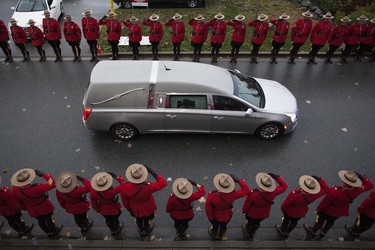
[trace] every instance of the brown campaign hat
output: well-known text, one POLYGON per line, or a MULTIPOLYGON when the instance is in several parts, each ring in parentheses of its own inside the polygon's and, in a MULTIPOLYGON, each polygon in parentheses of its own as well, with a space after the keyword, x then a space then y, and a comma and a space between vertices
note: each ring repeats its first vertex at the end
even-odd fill
POLYGON ((258 187, 267 192, 273 192, 276 188, 276 183, 274 179, 269 175, 265 173, 258 173, 256 176, 256 183, 258 186, 258 187))
POLYGON ((264 21, 268 19, 268 16, 264 14, 262 14, 258 16, 257 20, 262 21, 264 21))
POLYGON ((375 24, 375 18, 374 18, 369 21, 374 24, 375 24))
POLYGON ((131 182, 136 184, 141 183, 142 183, 146 180, 148 176, 148 172, 145 166, 141 164, 137 163, 130 165, 127 169, 125 173, 126 178, 131 182))
POLYGON ((10 21, 11 25, 12 24, 19 22, 17 21, 13 18, 11 18, 10 21))
POLYGON ((356 19, 359 21, 368 21, 368 18, 364 15, 362 15, 358 18, 356 19))
POLYGON ((46 15, 44 16, 49 15, 50 15, 50 11, 48 10, 44 10, 43 15, 46 15))
POLYGON ((299 178, 299 184, 302 189, 306 192, 312 194, 316 194, 320 192, 321 188, 320 184, 319 183, 316 179, 311 176, 307 175, 304 175, 299 178))
POLYGON ((178 198, 185 199, 189 198, 192 195, 193 191, 193 187, 191 183, 185 178, 179 178, 175 180, 172 185, 172 190, 173 192, 178 198))
POLYGON ((81 14, 84 15, 91 15, 92 13, 92 11, 88 9, 85 9, 83 13, 81 14))
POLYGON ((65 20, 69 20, 67 19, 71 20, 72 18, 72 16, 70 15, 65 15, 64 18, 65 20))
POLYGON ((152 21, 158 21, 160 19, 159 15, 155 14, 152 14, 149 19, 152 21))
POLYGON ((31 183, 35 178, 36 174, 34 170, 30 168, 23 168, 25 169, 18 170, 11 178, 11 183, 13 186, 22 187, 27 185, 31 183))
POLYGON ((332 12, 328 12, 324 15, 323 16, 324 19, 329 19, 330 20, 334 18, 334 16, 330 13, 332 12))
POLYGON ((342 22, 351 22, 352 20, 347 16, 345 16, 341 19, 339 20, 342 22))
POLYGON ((62 193, 68 193, 72 191, 76 187, 78 183, 77 179, 76 174, 70 171, 64 171, 59 174, 56 179, 56 189, 62 193))
POLYGON ((183 16, 178 13, 174 13, 176 14, 171 18, 175 20, 180 20, 182 17, 183 16))
POLYGON ((112 176, 106 172, 99 172, 92 177, 91 182, 92 188, 97 191, 104 191, 108 189, 112 186, 113 180, 112 176))
POLYGON ((219 13, 215 15, 214 18, 216 18, 218 20, 222 20, 226 17, 221 13, 219 13))
POLYGON ((231 178, 228 174, 222 173, 220 173, 215 176, 213 181, 214 183, 215 188, 220 192, 225 193, 229 193, 233 191, 235 187, 235 183, 232 177, 231 178))
POLYGON ((290 16, 285 13, 283 13, 280 17, 279 15, 279 19, 287 20, 290 19, 290 16))
POLYGON ((245 20, 245 16, 241 14, 237 14, 239 15, 235 16, 235 20, 240 21, 241 21, 245 20))
POLYGON ((309 11, 305 11, 307 12, 303 12, 302 15, 302 16, 312 18, 313 16, 313 14, 309 11))
POLYGON ((133 15, 130 19, 129 18, 130 22, 137 22, 139 19, 134 16, 133 15))
POLYGON ((362 181, 358 178, 357 174, 352 171, 342 170, 338 172, 338 174, 341 180, 348 185, 354 187, 359 187, 362 185, 362 181))
POLYGON ((27 24, 31 25, 36 23, 35 22, 33 19, 32 19, 30 19, 27 24))
POLYGON ((194 18, 195 20, 199 21, 203 21, 205 19, 203 15, 200 14, 194 18))

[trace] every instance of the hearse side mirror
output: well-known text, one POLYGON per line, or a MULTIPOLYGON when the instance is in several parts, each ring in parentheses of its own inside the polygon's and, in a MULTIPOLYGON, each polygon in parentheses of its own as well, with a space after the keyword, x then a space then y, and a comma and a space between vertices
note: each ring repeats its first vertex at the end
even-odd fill
POLYGON ((9 8, 13 11, 15 11, 15 7, 13 7, 9 8))
POLYGON ((254 112, 251 108, 250 108, 248 108, 248 109, 245 114, 247 114, 245 115, 250 117, 254 112))

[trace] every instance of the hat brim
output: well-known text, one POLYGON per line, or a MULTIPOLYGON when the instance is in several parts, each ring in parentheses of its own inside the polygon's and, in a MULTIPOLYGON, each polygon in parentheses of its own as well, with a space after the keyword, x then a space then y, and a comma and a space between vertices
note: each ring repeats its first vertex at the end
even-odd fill
POLYGON ((91 10, 90 12, 86 12, 88 13, 84 12, 82 14, 83 16, 87 15, 91 15, 93 12, 91 10))
POLYGON ((193 192, 193 188, 191 183, 185 178, 179 178, 175 180, 172 185, 172 190, 173 192, 177 197, 181 199, 185 199, 189 198, 192 194, 193 192), (186 182, 188 187, 188 192, 184 194, 180 193, 178 189, 178 184, 181 182, 186 182))
POLYGON ((215 176, 213 181, 214 183, 215 188, 220 192, 224 193, 228 193, 232 192, 235 188, 235 184, 233 179, 228 174, 222 173, 220 173, 215 176), (227 176, 230 182, 229 187, 227 188, 222 187, 219 182, 222 176, 227 176))
POLYGON ((316 194, 320 192, 321 188, 320 184, 319 183, 316 179, 311 176, 307 175, 304 175, 299 178, 299 184, 302 189, 306 192, 312 194, 316 194), (308 178, 310 178, 314 180, 315 184, 315 188, 312 189, 306 186, 305 181, 308 178))
POLYGON ((77 179, 76 174, 70 171, 62 171, 57 177, 55 182, 56 188, 56 189, 62 193, 68 193, 75 189, 78 183, 77 179), (72 179, 71 185, 67 187, 63 187, 61 184, 61 178, 65 175, 70 175, 72 179))
POLYGON ((314 16, 311 14, 302 13, 302 16, 311 18, 314 16))
POLYGON ((110 175, 106 172, 99 172, 92 177, 91 182, 92 188, 97 191, 104 191, 108 189, 112 186, 113 182, 113 179, 111 175, 110 175), (106 185, 102 186, 98 186, 96 180, 100 175, 106 175, 108 179, 106 185))
POLYGON ((285 16, 279 16, 279 19, 285 20, 289 20, 290 18, 290 17, 288 14, 287 16, 283 17, 285 16))
POLYGON ((258 173, 256 176, 256 183, 258 186, 258 187, 267 192, 271 192, 275 191, 276 187, 276 183, 274 179, 272 177, 265 173, 258 173), (268 187, 263 184, 261 180, 262 176, 269 176, 270 179, 271 177, 271 186, 268 187))
POLYGON ((142 183, 146 180, 148 176, 148 172, 145 166, 141 164, 136 163, 131 165, 126 169, 125 175, 128 181, 137 184, 142 183), (133 177, 131 173, 133 169, 137 168, 135 167, 141 167, 143 172, 143 175, 139 178, 137 179, 133 177))
POLYGON ((173 16, 172 19, 176 20, 180 20, 182 18, 181 14, 180 16, 173 16))
POLYGON ((345 170, 340 170, 338 174, 341 180, 348 185, 354 187, 360 187, 362 185, 362 181, 358 178, 357 177, 357 181, 354 183, 348 180, 345 176, 345 174, 349 171, 345 170))
POLYGON ((340 19, 341 22, 346 22, 347 23, 353 21, 350 19, 340 19))
POLYGON ((36 175, 35 171, 33 169, 29 168, 25 168, 17 171, 11 178, 11 184, 14 186, 21 187, 25 186, 29 184, 35 179, 36 175), (19 182, 17 179, 18 174, 22 171, 26 171, 25 170, 29 172, 29 178, 26 180, 22 182, 19 182))

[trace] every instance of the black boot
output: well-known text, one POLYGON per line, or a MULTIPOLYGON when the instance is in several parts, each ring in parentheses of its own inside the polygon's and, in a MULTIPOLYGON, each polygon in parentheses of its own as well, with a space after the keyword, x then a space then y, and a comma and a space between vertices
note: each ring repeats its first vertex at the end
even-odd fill
POLYGON ((283 223, 279 226, 278 226, 276 222, 275 226, 277 231, 282 237, 286 238, 288 237, 287 228, 288 230, 288 225, 283 223))

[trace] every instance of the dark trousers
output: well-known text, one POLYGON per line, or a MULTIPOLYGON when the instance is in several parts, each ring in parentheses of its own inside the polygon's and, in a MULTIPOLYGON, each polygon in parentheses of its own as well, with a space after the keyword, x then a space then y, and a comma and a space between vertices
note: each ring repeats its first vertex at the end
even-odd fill
POLYGON ((314 225, 312 229, 312 233, 317 233, 321 228, 321 232, 324 234, 325 234, 330 230, 328 229, 332 228, 335 222, 338 218, 338 217, 329 216, 322 212, 318 212, 317 215, 317 217, 314 225))
POLYGON ((112 59, 117 59, 119 53, 118 48, 119 41, 109 41, 108 39, 108 43, 110 44, 112 52, 112 59))
POLYGON ((371 228, 375 221, 375 218, 372 218, 360 213, 357 213, 356 221, 354 223, 351 229, 354 233, 359 234, 364 232, 371 228))
POLYGON ((211 53, 212 55, 216 55, 216 57, 219 53, 222 46, 222 43, 212 43, 211 41, 211 53))
POLYGON ((215 220, 211 220, 212 228, 211 233, 212 231, 212 237, 213 237, 218 240, 219 240, 224 236, 226 231, 227 231, 227 225, 229 221, 227 222, 222 222, 215 220))
POLYGON ((356 59, 359 60, 360 60, 363 55, 363 53, 367 51, 369 47, 369 45, 367 44, 360 43, 356 51, 356 59))
POLYGON ((7 58, 8 58, 12 57, 11 53, 11 49, 7 41, 1 41, 0 44, 0 46, 4 53, 7 58))
POLYGON ((342 58, 346 59, 350 54, 353 49, 354 47, 355 49, 356 45, 351 45, 347 43, 345 43, 345 47, 342 53, 342 58))
POLYGON ((329 48, 326 53, 326 58, 329 59, 333 56, 335 51, 339 48, 339 46, 335 46, 330 44, 329 47, 329 48))
POLYGON ((136 217, 136 223, 138 227, 138 229, 141 235, 145 235, 149 234, 152 229, 152 224, 151 222, 153 218, 154 220, 154 214, 151 214, 153 215, 142 217, 136 217))
POLYGON ((129 41, 129 45, 132 49, 133 57, 134 60, 138 60, 139 58, 139 50, 140 42, 135 42, 129 41))
POLYGON ((4 216, 7 220, 10 227, 16 231, 16 232, 21 234, 27 230, 27 228, 26 226, 22 215, 21 212, 18 212, 17 214, 10 216, 4 216))
POLYGON ((260 44, 252 43, 251 58, 252 59, 254 59, 255 60, 258 55, 259 51, 260 48, 262 44, 260 44))
POLYGON ((74 56, 76 57, 74 58, 80 57, 81 53, 80 43, 79 41, 75 41, 73 42, 69 42, 67 43, 71 46, 74 56))
POLYGON ((152 52, 155 60, 156 58, 157 60, 158 52, 158 48, 159 42, 150 42, 152 46, 152 52))
POLYGON ((176 58, 177 60, 180 54, 180 50, 181 42, 175 43, 174 41, 173 44, 173 53, 176 61, 176 58))
POLYGON ((247 233, 251 236, 254 236, 255 233, 260 226, 260 224, 263 219, 257 219, 249 217, 246 215, 247 222, 246 223, 246 229, 247 233))
POLYGON ((282 223, 280 227, 280 229, 283 233, 288 234, 294 230, 298 223, 298 221, 302 218, 297 218, 291 217, 285 214, 284 215, 282 219, 282 223))
POLYGON ((54 52, 57 58, 62 58, 60 44, 61 44, 60 40, 48 40, 48 42, 53 49, 54 52))
POLYGON ((36 218, 41 229, 48 235, 50 235, 55 234, 58 229, 57 229, 54 217, 54 213, 52 212, 46 215, 42 215, 37 217, 36 218))
POLYGON ((89 46, 91 55, 92 55, 92 58, 97 57, 97 40, 87 40, 87 42, 89 46))
POLYGON ((279 52, 282 47, 283 45, 284 47, 285 42, 277 42, 273 40, 272 43, 271 56, 272 58, 276 58, 279 52))
POLYGON ((315 58, 319 51, 324 45, 322 45, 312 44, 311 47, 309 54, 310 59, 315 59, 315 58))
POLYGON ((106 221, 106 223, 112 234, 115 234, 119 232, 121 227, 120 228, 120 223, 119 218, 121 214, 121 212, 117 215, 103 215, 106 221))
POLYGON ((35 46, 37 50, 38 54, 39 54, 41 59, 45 59, 45 51, 42 45, 38 46, 35 46))
POLYGON ((178 220, 174 219, 174 226, 176 230, 176 233, 180 236, 185 236, 186 232, 186 230, 187 230, 189 226, 189 221, 192 219, 178 220))
POLYGON ((304 44, 305 43, 298 43, 292 42, 292 47, 290 51, 290 56, 289 56, 291 60, 294 60, 298 53, 300 49, 304 44))
POLYGON ((199 56, 200 58, 201 51, 203 44, 204 43, 199 43, 191 42, 191 44, 193 48, 194 57, 193 61, 199 61, 199 56))
POLYGON ((26 47, 24 43, 15 43, 16 46, 20 49, 22 54, 24 58, 29 58, 29 52, 26 47))
POLYGON ((88 218, 87 212, 79 214, 74 214, 74 220, 78 227, 82 230, 83 230, 87 229, 90 223, 89 219, 88 218))

